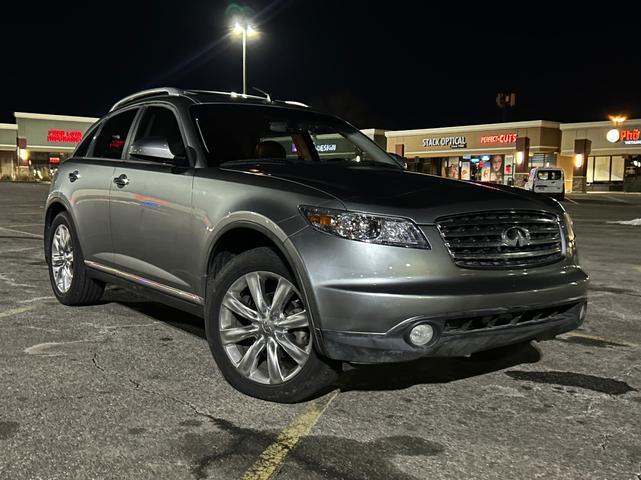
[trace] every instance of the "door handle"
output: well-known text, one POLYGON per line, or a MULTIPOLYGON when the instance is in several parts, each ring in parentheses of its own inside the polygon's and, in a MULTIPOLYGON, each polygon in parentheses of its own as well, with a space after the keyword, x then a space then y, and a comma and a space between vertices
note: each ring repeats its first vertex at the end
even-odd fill
POLYGON ((80 178, 80 176, 78 170, 74 170, 68 174, 68 179, 69 177, 70 182, 74 182, 80 178))
POLYGON ((114 185, 115 183, 117 187, 122 188, 128 185, 129 184, 129 180, 127 176, 125 174, 121 174, 121 175, 113 179, 114 185))

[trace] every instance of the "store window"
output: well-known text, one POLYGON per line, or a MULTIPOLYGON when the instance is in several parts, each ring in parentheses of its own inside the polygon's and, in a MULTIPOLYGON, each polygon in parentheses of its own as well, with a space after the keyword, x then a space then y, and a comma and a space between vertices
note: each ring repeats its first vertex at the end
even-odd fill
POLYGON ((612 156, 611 177, 610 181, 623 181, 624 176, 625 164, 625 160, 623 156, 612 156))
POLYGON ((606 182, 610 180, 610 156, 596 156, 594 160, 594 182, 606 181, 606 182))
POLYGON ((136 109, 131 109, 115 116, 109 119, 103 127, 96 141, 93 154, 93 157, 113 159, 121 159, 127 137, 137 111, 136 109))
POLYGON ((624 180, 625 172, 625 156, 593 156, 588 158, 587 166, 586 179, 587 183, 621 182, 624 180))

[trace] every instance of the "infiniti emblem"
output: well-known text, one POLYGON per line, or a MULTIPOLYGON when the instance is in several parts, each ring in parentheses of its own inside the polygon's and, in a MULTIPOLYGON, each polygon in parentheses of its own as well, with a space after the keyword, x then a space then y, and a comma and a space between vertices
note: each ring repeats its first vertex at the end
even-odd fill
POLYGON ((526 246, 530 244, 530 234, 527 228, 522 227, 518 226, 510 226, 503 230, 501 237, 504 245, 511 247, 521 247, 526 246))

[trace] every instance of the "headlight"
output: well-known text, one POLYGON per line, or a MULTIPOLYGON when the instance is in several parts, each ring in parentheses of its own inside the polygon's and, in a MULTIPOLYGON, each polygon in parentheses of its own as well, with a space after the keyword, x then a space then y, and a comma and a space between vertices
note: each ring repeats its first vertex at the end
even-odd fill
POLYGON ((573 226, 573 222, 568 212, 565 212, 563 216, 566 231, 567 235, 567 239, 569 243, 573 243, 575 240, 575 234, 573 226))
POLYGON ((412 221, 400 218, 388 217, 348 211, 305 206, 301 206, 300 211, 317 230, 344 238, 363 242, 406 247, 426 249, 430 248, 428 241, 420 230, 412 221))

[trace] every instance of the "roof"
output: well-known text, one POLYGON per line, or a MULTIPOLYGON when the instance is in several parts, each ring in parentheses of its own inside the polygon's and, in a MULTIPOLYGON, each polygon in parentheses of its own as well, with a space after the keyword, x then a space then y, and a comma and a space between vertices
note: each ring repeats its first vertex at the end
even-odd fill
POLYGON ((296 108, 308 108, 306 105, 300 102, 285 100, 274 100, 267 94, 264 96, 251 95, 233 92, 197 90, 185 90, 172 87, 160 87, 152 89, 141 91, 124 98, 114 104, 110 111, 113 111, 125 106, 148 100, 169 97, 182 97, 187 98, 196 104, 203 103, 217 102, 234 103, 246 103, 255 104, 288 106, 296 108))

